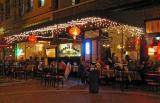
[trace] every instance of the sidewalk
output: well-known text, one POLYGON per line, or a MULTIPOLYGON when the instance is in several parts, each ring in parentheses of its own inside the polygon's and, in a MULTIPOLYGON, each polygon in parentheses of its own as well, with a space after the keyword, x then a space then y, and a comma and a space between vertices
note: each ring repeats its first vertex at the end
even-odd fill
POLYGON ((0 88, 2 86, 6 86, 15 84, 25 82, 24 80, 20 80, 8 78, 0 77, 0 88))
POLYGON ((158 95, 153 94, 137 90, 132 91, 126 90, 123 93, 120 89, 107 86, 100 87, 100 90, 98 94, 90 94, 88 91, 88 87, 89 86, 80 84, 80 82, 76 82, 73 80, 66 81, 63 88, 61 87, 57 88, 49 87, 50 86, 46 87, 44 85, 40 84, 40 82, 36 80, 27 80, 27 81, 20 83, 10 85, 6 86, 1 86, 0 89, 0 103, 160 103, 160 96, 158 95))

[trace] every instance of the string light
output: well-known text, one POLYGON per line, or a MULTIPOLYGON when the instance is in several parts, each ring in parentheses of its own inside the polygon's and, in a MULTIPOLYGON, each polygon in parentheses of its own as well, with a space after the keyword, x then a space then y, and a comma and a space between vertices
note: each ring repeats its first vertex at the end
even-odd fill
POLYGON ((62 33, 63 32, 68 32, 67 29, 68 27, 75 26, 75 25, 79 27, 83 33, 83 31, 85 31, 93 29, 106 28, 111 29, 120 28, 120 27, 133 33, 130 34, 134 34, 140 36, 142 33, 143 35, 143 30, 140 28, 135 27, 121 24, 110 20, 105 18, 97 17, 88 17, 79 19, 75 20, 72 20, 68 22, 59 24, 56 24, 52 25, 37 29, 24 32, 10 36, 6 36, 5 39, 9 45, 10 44, 17 42, 26 41, 28 36, 30 35, 28 34, 34 34, 37 38, 46 39, 50 39, 56 36, 53 35, 58 35, 62 33), (47 34, 49 35, 46 35, 47 34))

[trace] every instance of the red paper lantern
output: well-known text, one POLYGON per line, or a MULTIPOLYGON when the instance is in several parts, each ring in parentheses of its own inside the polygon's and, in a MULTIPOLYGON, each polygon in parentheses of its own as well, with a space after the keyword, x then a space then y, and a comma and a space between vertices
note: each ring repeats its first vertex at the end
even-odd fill
POLYGON ((76 26, 71 27, 69 30, 69 34, 74 38, 72 39, 76 39, 77 36, 80 35, 81 30, 79 30, 81 29, 76 26))
POLYGON ((31 34, 30 36, 29 34, 28 40, 29 42, 34 43, 37 41, 37 37, 36 36, 31 34))

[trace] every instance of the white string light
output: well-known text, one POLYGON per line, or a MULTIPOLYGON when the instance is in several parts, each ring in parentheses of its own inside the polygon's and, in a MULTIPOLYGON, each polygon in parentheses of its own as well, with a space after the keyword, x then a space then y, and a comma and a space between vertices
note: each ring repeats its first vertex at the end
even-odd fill
POLYGON ((32 30, 20 33, 21 34, 17 34, 10 36, 5 37, 5 41, 6 40, 8 44, 13 44, 11 43, 19 42, 27 40, 28 36, 31 34, 35 35, 38 38, 46 39, 50 39, 54 37, 54 35, 57 35, 62 33, 63 32, 67 32, 67 28, 73 26, 77 26, 82 30, 80 31, 92 30, 90 29, 107 28, 118 28, 116 27, 121 26, 125 29, 130 30, 128 31, 133 31, 133 33, 137 35, 141 35, 143 30, 140 28, 135 27, 121 24, 118 23, 110 20, 108 19, 97 17, 88 17, 86 18, 79 19, 75 20, 72 20, 68 22, 59 24, 55 24, 50 26, 48 26, 34 30, 32 30), (46 34, 50 34, 48 35, 46 37, 46 34))

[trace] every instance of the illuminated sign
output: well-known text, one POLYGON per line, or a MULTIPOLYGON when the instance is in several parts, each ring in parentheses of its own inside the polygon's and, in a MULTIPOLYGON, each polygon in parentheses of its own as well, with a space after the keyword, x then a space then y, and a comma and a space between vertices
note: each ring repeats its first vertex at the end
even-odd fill
POLYGON ((23 50, 21 48, 17 47, 16 50, 16 56, 18 56, 22 55, 23 50))
POLYGON ((64 44, 60 44, 59 47, 59 57, 68 57, 81 56, 81 48, 80 44, 73 45, 73 43, 68 43, 64 44))
POLYGON ((90 42, 86 42, 85 44, 85 48, 86 54, 90 54, 91 50, 90 52, 91 49, 90 42))

